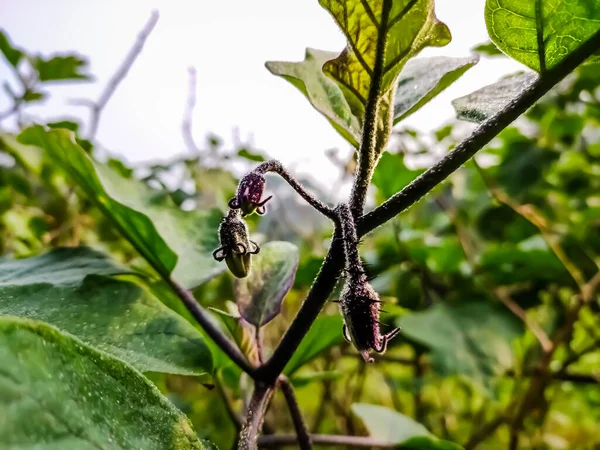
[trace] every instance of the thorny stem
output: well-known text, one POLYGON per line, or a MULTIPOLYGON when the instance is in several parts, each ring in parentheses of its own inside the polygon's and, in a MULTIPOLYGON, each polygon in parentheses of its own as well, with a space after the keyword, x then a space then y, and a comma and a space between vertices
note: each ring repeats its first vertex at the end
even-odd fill
POLYGON ((184 288, 172 279, 168 279, 167 282, 174 292, 180 299, 188 310, 203 329, 220 348, 227 354, 229 358, 245 372, 254 378, 256 374, 256 368, 251 366, 241 352, 210 320, 208 316, 190 292, 184 288))
MULTIPOLYGON (((313 434, 309 436, 314 444, 322 446, 344 446, 344 448, 360 447, 371 448, 396 448, 397 444, 392 444, 388 442, 382 442, 369 437, 359 436, 336 435, 313 434)), ((272 435, 261 437, 258 441, 259 448, 271 448, 281 446, 292 446, 296 447, 298 443, 296 435, 272 435)))
POLYGON ((528 412, 538 404, 540 399, 544 394, 545 389, 550 381, 551 377, 550 365, 554 354, 560 344, 565 343, 569 341, 574 327, 578 319, 580 311, 585 305, 591 301, 600 284, 600 271, 586 283, 581 287, 580 292, 576 297, 575 304, 568 313, 566 319, 565 323, 554 335, 552 341, 553 344, 550 350, 543 353, 541 362, 538 367, 541 373, 532 379, 514 418, 511 424, 511 430, 509 448, 511 450, 516 450, 519 444, 520 432, 528 412))
POLYGON ((269 403, 274 391, 273 386, 267 386, 261 383, 256 383, 252 396, 247 408, 245 418, 240 435, 238 446, 238 450, 255 450, 257 447, 258 435, 264 421, 265 416, 269 403))
MULTIPOLYGON (((546 93, 600 47, 600 30, 553 68, 545 72, 544 76, 526 89, 503 109, 481 125, 452 151, 401 191, 377 208, 358 220, 358 237, 363 236, 389 220, 415 203, 455 171, 488 143, 494 137, 522 114, 546 93)), ((343 268, 343 255, 341 241, 341 230, 336 226, 331 246, 320 270, 303 304, 270 359, 258 368, 255 379, 263 381, 268 387, 257 385, 248 412, 248 422, 242 431, 241 448, 255 448, 258 430, 257 420, 262 423, 273 385, 296 350, 333 290, 343 268), (249 447, 243 442, 250 442, 249 447)), ((364 161, 368 152, 362 152, 362 159, 356 178, 350 201, 355 216, 361 216, 371 173, 375 165, 364 161)), ((335 221, 335 212, 311 195, 288 174, 278 162, 272 161, 259 165, 261 173, 276 171, 306 200, 318 210, 335 221)), ((373 87, 382 74, 373 77, 366 113, 373 116, 369 121, 365 120, 366 128, 374 127, 377 116, 377 98, 372 98, 378 90, 373 87)), ((376 143, 375 128, 371 131, 365 130, 362 147, 372 144, 374 151, 376 143)), ((383 9, 390 8, 391 0, 384 0, 383 9)), ((383 63, 375 61, 377 66, 383 63)))
POLYGON ((276 173, 282 177, 296 192, 312 206, 324 215, 332 220, 336 220, 336 216, 332 207, 328 206, 306 190, 283 166, 278 160, 270 160, 260 164, 254 171, 255 173, 264 174, 270 172, 276 173))
POLYGON ((448 177, 488 143, 499 133, 514 121, 554 86, 570 73, 600 47, 600 30, 566 57, 558 64, 545 72, 544 76, 523 91, 503 109, 480 125, 469 137, 464 140, 452 151, 413 181, 401 191, 393 196, 381 205, 362 217, 357 223, 359 237, 364 236, 411 206, 448 177))
POLYGON ((341 229, 345 258, 346 270, 349 274, 350 279, 357 279, 362 276, 364 276, 364 270, 360 258, 358 247, 359 243, 353 216, 349 206, 345 203, 341 203, 335 208, 338 215, 338 220, 337 224, 341 229))
POLYGON ((300 409, 292 386, 287 377, 280 376, 279 380, 279 384, 288 406, 294 425, 296 432, 298 444, 300 450, 312 450, 312 442, 300 409))
POLYGON ((355 218, 362 216, 366 200, 367 192, 375 166, 381 149, 386 142, 377 142, 377 127, 379 116, 379 107, 382 95, 381 89, 385 62, 385 52, 387 44, 388 28, 388 21, 392 5, 392 0, 383 0, 381 19, 378 31, 376 53, 365 113, 361 142, 358 152, 358 165, 350 200, 350 207, 355 218))
MULTIPOLYGON (((547 71, 544 76, 523 92, 503 109, 485 122, 446 156, 382 205, 360 218, 357 224, 358 237, 366 235, 415 203, 449 176, 538 100, 600 47, 600 30, 553 68, 547 71)), ((332 292, 343 268, 343 256, 339 229, 334 234, 332 244, 317 276, 303 304, 269 360, 258 369, 257 377, 268 383, 274 383, 297 348, 332 292)))

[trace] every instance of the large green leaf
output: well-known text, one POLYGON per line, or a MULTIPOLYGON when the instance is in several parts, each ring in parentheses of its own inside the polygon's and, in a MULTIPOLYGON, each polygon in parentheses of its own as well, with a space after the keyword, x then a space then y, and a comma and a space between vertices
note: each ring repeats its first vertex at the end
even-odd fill
POLYGON ((515 98, 523 91, 533 84, 538 79, 538 75, 533 72, 523 72, 504 77, 497 82, 479 89, 465 96, 453 100, 452 103, 459 119, 478 123, 483 122, 502 110, 515 98))
POLYGON ((422 450, 459 450, 463 448, 456 444, 439 439, 432 434, 422 425, 410 418, 396 411, 382 406, 360 403, 356 403, 352 405, 352 410, 363 422, 368 431, 370 436, 376 440, 380 445, 396 445, 403 449, 422 450))
POLYGON ((486 0, 485 19, 489 35, 498 48, 513 58, 538 72, 542 72, 555 66, 566 56, 600 29, 600 3, 596 0, 577 0, 573 1, 553 0, 486 0))
POLYGON ((287 376, 291 376, 295 372, 301 367, 311 361, 324 351, 343 342, 343 338, 342 331, 343 321, 340 315, 320 315, 314 322, 290 360, 285 367, 284 372, 287 376))
POLYGON ((417 342, 425 345, 431 349, 433 367, 441 375, 463 374, 485 385, 489 377, 500 374, 513 365, 513 355, 511 341, 523 333, 522 322, 505 309, 484 301, 474 301, 455 305, 440 303, 425 311, 404 315, 399 318, 397 323, 402 329, 403 335, 417 342))
POLYGON ((449 29, 435 17, 433 0, 319 0, 320 4, 331 14, 347 38, 348 43, 346 48, 337 58, 327 62, 323 67, 324 72, 339 83, 355 115, 360 117, 366 106, 379 41, 384 38, 387 43, 385 51, 381 93, 385 93, 391 88, 402 68, 408 60, 426 46, 444 46, 451 40, 449 29))
POLYGON ((285 62, 269 61, 265 65, 270 72, 283 78, 289 82, 303 93, 315 109, 325 116, 335 129, 353 146, 357 148, 360 138, 361 126, 359 118, 354 116, 348 103, 338 84, 325 75, 322 70, 324 63, 338 56, 335 52, 331 52, 307 48, 304 61, 300 62, 285 62))
POLYGON ((250 273, 247 277, 235 280, 235 296, 242 317, 251 324, 257 327, 263 326, 279 314, 283 299, 292 286, 298 265, 299 257, 298 248, 292 243, 280 241, 274 241, 262 246, 260 253, 253 258, 252 267, 250 273))
POLYGON ((6 59, 13 67, 17 67, 20 61, 24 54, 21 50, 13 46, 9 39, 8 35, 4 31, 0 29, 0 53, 2 53, 6 59))
POLYGON ((218 246, 216 230, 220 220, 216 213, 198 212, 184 212, 177 208, 165 198, 134 179, 126 179, 110 168, 93 162, 83 149, 75 142, 74 133, 64 129, 45 130, 39 125, 24 130, 19 137, 19 142, 43 148, 56 163, 66 172, 115 224, 119 230, 160 275, 167 279, 174 269, 174 278, 186 287, 192 288, 212 278, 223 271, 223 265, 218 264, 212 257, 212 250, 218 246))
POLYGON ((0 408, 0 449, 86 450, 108 449, 121 450, 182 450, 207 448, 197 437, 188 419, 159 393, 157 388, 133 368, 94 349, 46 324, 3 316, 0 320, 0 408))
POLYGON ((439 56, 426 58, 417 58, 409 60, 400 73, 397 83, 397 88, 394 100, 394 115, 393 124, 397 123, 416 112, 459 78, 479 61, 479 56, 456 58, 439 56))
POLYGON ((185 320, 166 307, 154 297, 133 283, 113 279, 106 276, 123 273, 124 269, 111 262, 106 256, 87 248, 66 248, 53 251, 41 256, 13 261, 0 261, 0 315, 9 315, 44 321, 76 336, 85 342, 129 363, 139 370, 194 375, 210 372, 212 368, 211 354, 200 333, 185 320))

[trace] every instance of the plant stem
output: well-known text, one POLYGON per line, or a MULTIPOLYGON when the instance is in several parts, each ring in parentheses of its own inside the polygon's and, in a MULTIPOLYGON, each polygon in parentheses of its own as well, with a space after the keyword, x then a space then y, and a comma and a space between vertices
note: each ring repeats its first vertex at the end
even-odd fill
MULTIPOLYGON (((539 80, 521 94, 501 111, 486 121, 444 158, 379 207, 360 218, 357 224, 359 238, 372 231, 415 203, 449 176, 538 100, 600 47, 600 30, 553 68, 546 72, 543 79, 539 80)), ((257 372, 257 378, 272 385, 283 370, 331 294, 340 275, 344 264, 340 229, 334 233, 333 241, 319 273, 299 311, 271 357, 257 372)))
POLYGON ((269 403, 274 391, 273 386, 267 386, 261 383, 256 383, 254 389, 252 396, 246 411, 245 420, 240 433, 240 437, 238 446, 238 450, 253 450, 257 449, 258 435, 264 421, 265 416, 269 403))
POLYGON ((344 259, 341 240, 341 231, 336 228, 331 245, 318 274, 307 296, 294 319, 271 356, 262 366, 257 369, 257 378, 268 384, 273 384, 285 367, 315 320, 326 301, 333 291, 344 265, 344 259))
POLYGON ((377 142, 377 125, 379 121, 379 106, 383 93, 381 92, 385 61, 385 52, 387 44, 388 28, 388 22, 393 0, 383 0, 382 10, 377 39, 376 52, 374 64, 366 107, 361 141, 358 153, 358 165, 350 199, 350 207, 355 218, 362 216, 366 200, 367 192, 378 157, 379 150, 386 142, 377 142))
POLYGON ((297 440, 300 450, 312 450, 312 442, 301 412, 292 386, 287 377, 281 376, 279 379, 281 389, 286 401, 296 430, 297 440))
POLYGON ((471 135, 460 143, 456 148, 418 177, 401 191, 393 196, 381 205, 359 219, 357 224, 359 237, 363 236, 394 217, 414 204, 449 176, 494 138, 500 132, 514 121, 553 87, 582 63, 600 47, 600 30, 555 66, 545 72, 544 76, 523 91, 503 109, 480 125, 471 135))
POLYGON ((324 215, 332 220, 336 220, 336 216, 333 208, 327 205, 306 190, 283 166, 279 160, 270 160, 260 164, 253 172, 264 174, 270 172, 276 173, 282 177, 295 191, 313 207, 324 215))
MULTIPOLYGON (((351 447, 382 448, 395 448, 398 446, 384 442, 380 442, 373 438, 361 436, 312 434, 310 437, 313 443, 322 446, 345 446, 345 448, 351 447)), ((262 448, 270 448, 280 446, 298 446, 297 436, 293 435, 272 435, 261 437, 258 441, 258 446, 262 448)))
POLYGON ((211 321, 206 313, 197 302, 192 294, 172 279, 167 279, 166 281, 188 310, 204 330, 210 337, 227 355, 241 369, 253 378, 255 378, 257 369, 251 366, 241 352, 211 321))

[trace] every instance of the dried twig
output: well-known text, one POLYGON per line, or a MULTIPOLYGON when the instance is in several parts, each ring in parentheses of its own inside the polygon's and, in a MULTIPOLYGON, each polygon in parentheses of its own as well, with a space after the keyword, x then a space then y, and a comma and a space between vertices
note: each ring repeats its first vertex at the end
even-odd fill
POLYGON ((188 67, 188 94, 181 127, 182 129, 182 134, 185 144, 189 151, 196 155, 201 153, 200 149, 197 145, 193 137, 192 128, 193 119, 193 114, 196 103, 197 79, 196 74, 196 69, 193 67, 188 67))
POLYGON ((89 107, 91 111, 90 123, 88 135, 88 139, 93 140, 97 132, 102 111, 116 90, 119 85, 127 75, 130 69, 141 52, 148 37, 157 23, 159 16, 158 11, 154 10, 144 28, 140 31, 134 44, 117 70, 110 79, 96 102, 88 99, 76 99, 71 101, 71 104, 89 107))

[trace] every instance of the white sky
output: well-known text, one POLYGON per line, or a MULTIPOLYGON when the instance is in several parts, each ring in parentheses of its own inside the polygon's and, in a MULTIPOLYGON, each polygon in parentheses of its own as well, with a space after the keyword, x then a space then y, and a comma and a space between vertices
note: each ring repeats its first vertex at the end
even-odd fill
MULTIPOLYGON (((327 12, 319 6, 317 0, 232 0, 226 1, 190 0, 0 0, 0 27, 6 30, 15 44, 33 52, 49 53, 74 50, 89 57, 96 82, 53 87, 51 100, 43 106, 28 109, 36 115, 51 118, 70 116, 88 117, 86 109, 67 105, 68 98, 81 97, 96 98, 108 79, 120 63, 154 8, 160 12, 159 21, 133 68, 104 111, 97 136, 102 145, 132 162, 166 159, 186 151, 181 134, 181 119, 187 93, 187 66, 195 66, 198 73, 198 89, 193 131, 199 143, 206 132, 215 132, 230 141, 234 127, 239 127, 242 138, 252 135, 254 144, 285 163, 299 163, 302 170, 331 170, 324 156, 324 150, 334 147, 346 150, 349 146, 295 88, 282 79, 272 75, 263 67, 266 60, 303 60, 305 47, 342 51, 345 44, 343 36, 327 12)), ((466 56, 474 45, 487 40, 483 16, 484 0, 437 0, 436 13, 450 28, 454 39, 448 47, 427 49, 420 55, 466 56)), ((450 101, 519 68, 517 64, 503 58, 483 60, 437 99, 404 123, 426 130, 435 128, 453 115, 450 101)), ((0 81, 10 78, 6 64, 0 64, 0 81)), ((7 98, 0 96, 0 112, 8 107, 7 98)))

